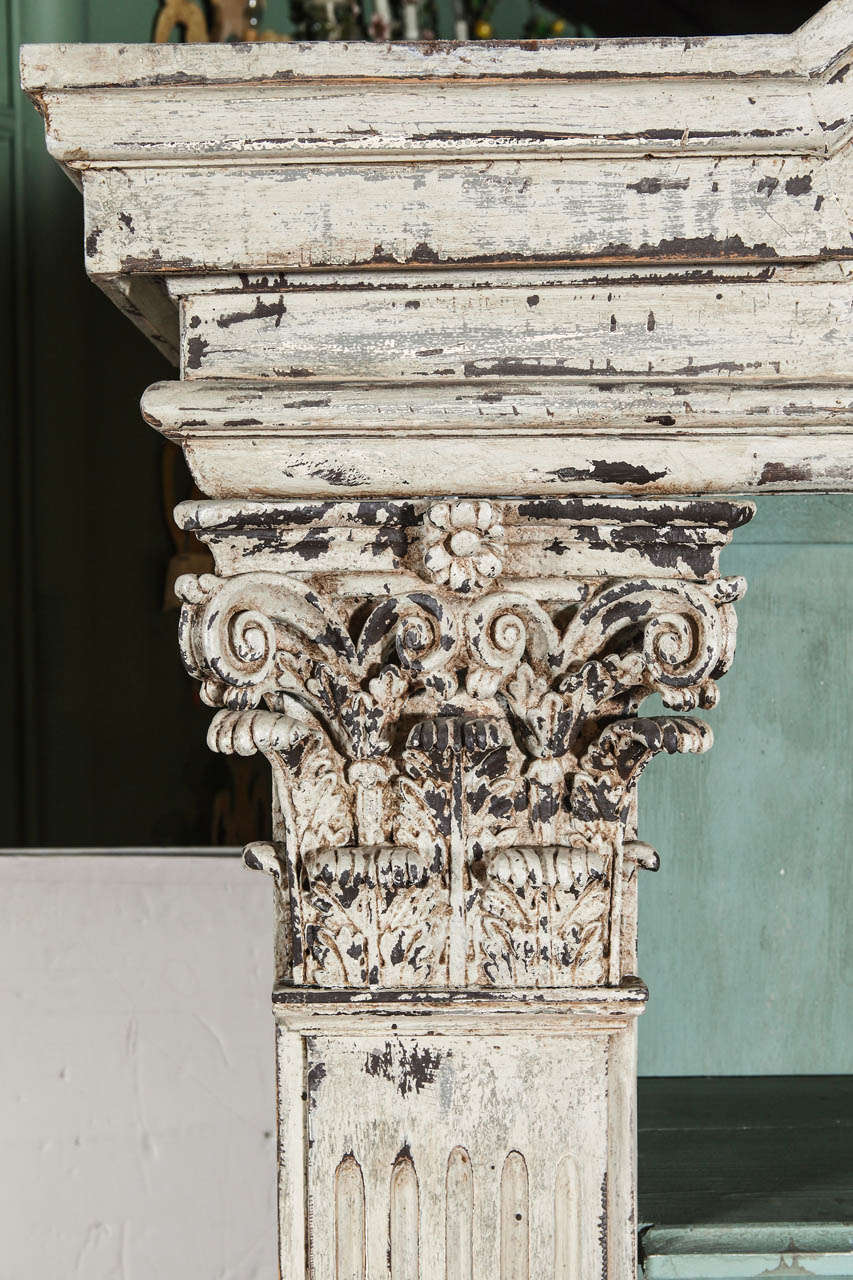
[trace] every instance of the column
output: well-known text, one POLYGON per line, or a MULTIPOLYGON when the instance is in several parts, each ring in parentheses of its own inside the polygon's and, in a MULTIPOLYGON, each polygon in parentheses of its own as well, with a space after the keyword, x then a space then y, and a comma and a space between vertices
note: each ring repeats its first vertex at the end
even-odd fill
POLYGON ((635 1271, 635 1024, 647 997, 636 967, 637 874, 657 867, 657 853, 637 839, 636 786, 645 764, 660 752, 704 752, 711 744, 711 729, 692 713, 714 706, 718 680, 732 662, 742 579, 719 577, 719 552, 752 507, 732 502, 587 498, 504 500, 455 498, 446 500, 194 501, 178 508, 179 524, 200 534, 215 556, 216 574, 180 578, 182 658, 213 711, 208 742, 213 751, 265 755, 274 780, 274 842, 248 845, 245 862, 272 875, 277 911, 275 1007, 280 1125, 281 1261, 283 1275, 347 1280, 391 1274, 392 1280, 526 1280, 632 1279, 635 1271), (656 693, 666 713, 644 716, 641 703, 656 693))

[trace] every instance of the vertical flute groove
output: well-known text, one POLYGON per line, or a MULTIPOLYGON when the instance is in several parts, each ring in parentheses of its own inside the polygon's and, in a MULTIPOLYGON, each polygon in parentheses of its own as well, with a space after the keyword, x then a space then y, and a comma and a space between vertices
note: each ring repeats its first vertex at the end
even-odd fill
POLYGON ((455 1147, 451 1153, 448 1162, 446 1184, 446 1280, 473 1280, 473 1170, 468 1152, 463 1147, 455 1147))
POLYGON ((407 1155, 400 1155, 395 1163, 391 1175, 390 1202, 390 1244, 391 1280, 419 1280, 419 1191, 417 1175, 411 1157, 407 1155))
POLYGON ((348 1155, 339 1163, 335 1176, 335 1218, 336 1280, 364 1280, 366 1267, 365 1200, 364 1181, 360 1165, 352 1155, 348 1155))
POLYGON ((529 1280, 529 1195, 527 1166, 523 1156, 516 1150, 507 1155, 502 1172, 500 1198, 501 1202, 500 1223, 500 1280, 529 1280))
POLYGON ((580 1234, 581 1220, 580 1187, 575 1160, 565 1155, 557 1165, 555 1184, 554 1213, 554 1280, 583 1280, 580 1273, 580 1234))

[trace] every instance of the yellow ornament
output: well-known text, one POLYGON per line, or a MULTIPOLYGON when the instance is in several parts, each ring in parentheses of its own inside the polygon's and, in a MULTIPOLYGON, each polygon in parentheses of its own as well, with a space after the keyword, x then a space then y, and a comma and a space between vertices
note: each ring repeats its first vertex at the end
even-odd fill
POLYGON ((161 0, 161 7, 157 16, 153 37, 154 41, 160 43, 169 41, 173 29, 178 26, 186 42, 208 42, 210 38, 207 21, 204 13, 195 0, 161 0))
POLYGON ((474 33, 477 39, 489 39, 492 35, 492 27, 486 20, 480 20, 475 24, 474 33))
POLYGON ((566 28, 566 24, 564 20, 558 17, 553 23, 551 27, 551 34, 555 36, 561 36, 566 28))

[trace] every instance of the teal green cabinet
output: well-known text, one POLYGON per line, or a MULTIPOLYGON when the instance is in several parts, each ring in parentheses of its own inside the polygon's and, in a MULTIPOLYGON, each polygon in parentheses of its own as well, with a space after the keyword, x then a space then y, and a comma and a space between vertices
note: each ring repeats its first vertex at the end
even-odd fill
POLYGON ((848 1280, 853 1274, 853 1227, 792 1224, 786 1226, 694 1227, 679 1229, 650 1230, 643 1238, 643 1280, 757 1280, 768 1277, 819 1277, 823 1280, 848 1280))

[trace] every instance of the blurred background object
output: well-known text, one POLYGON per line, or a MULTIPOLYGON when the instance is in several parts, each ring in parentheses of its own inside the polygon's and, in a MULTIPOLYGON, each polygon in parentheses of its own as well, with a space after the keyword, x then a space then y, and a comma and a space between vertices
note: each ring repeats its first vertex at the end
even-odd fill
POLYGON ((709 35, 792 30, 806 20, 817 8, 806 0, 785 0, 777 5, 765 0, 717 0, 712 5, 699 0, 646 0, 639 4, 626 0, 547 0, 390 0, 248 0, 161 0, 153 38, 158 41, 179 38, 190 41, 269 40, 404 40, 521 38, 536 39, 610 37, 630 35, 709 35))
POLYGON ((176 38, 189 42, 251 42, 259 39, 266 40, 288 39, 264 25, 266 0, 196 0, 162 0, 154 22, 153 41, 160 43, 176 38))

